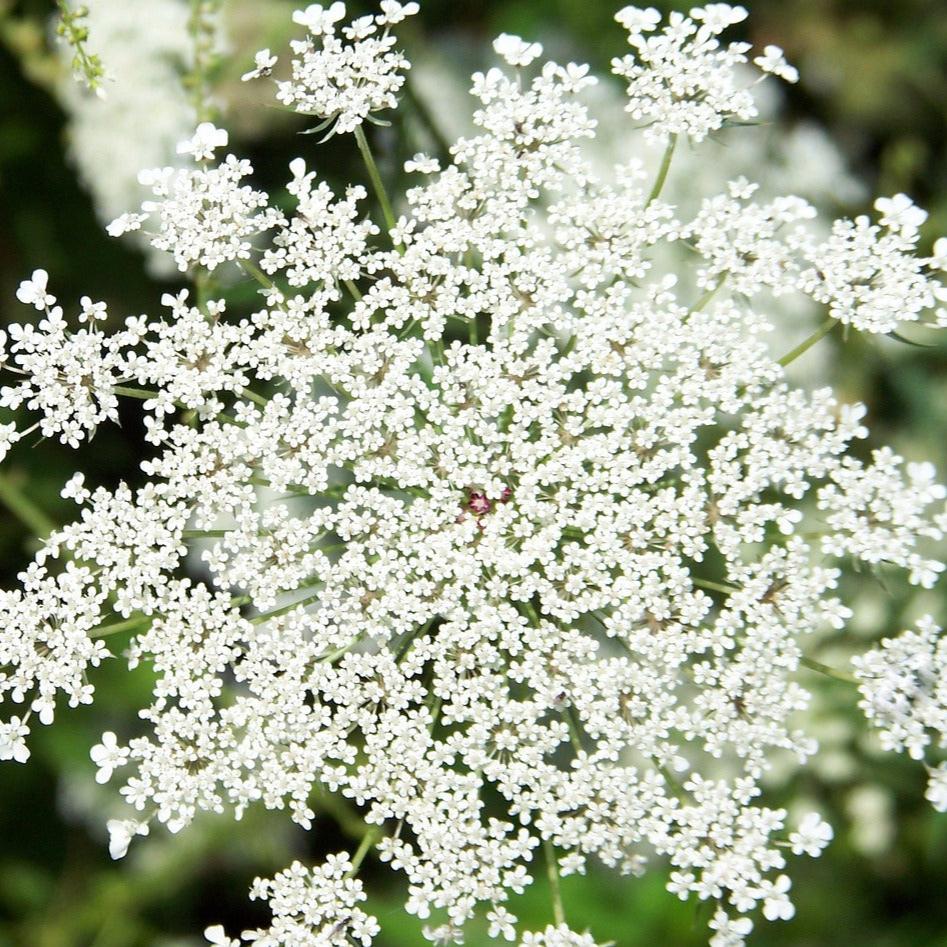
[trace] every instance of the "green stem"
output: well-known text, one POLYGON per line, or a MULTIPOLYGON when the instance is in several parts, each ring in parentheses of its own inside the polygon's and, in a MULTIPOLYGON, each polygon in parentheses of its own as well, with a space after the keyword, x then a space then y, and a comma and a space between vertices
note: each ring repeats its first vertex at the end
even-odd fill
POLYGON ((362 294, 352 280, 344 280, 343 283, 356 302, 362 300, 362 294))
POLYGON ((832 678, 838 680, 851 684, 858 684, 857 679, 853 676, 824 664, 812 658, 803 655, 800 659, 800 664, 812 670, 832 678))
POLYGON ((318 592, 291 603, 254 616, 250 620, 252 623, 257 624, 272 618, 281 616, 299 607, 307 605, 317 600, 320 596, 322 592, 318 592))
POLYGON ((695 304, 690 313, 696 313, 703 310, 713 298, 723 285, 726 279, 726 273, 717 279, 718 280, 715 286, 704 293, 695 304))
POLYGON ((241 260, 239 263, 240 267, 250 276, 257 281, 260 285, 269 290, 274 289, 275 285, 261 270, 248 260, 241 260))
POLYGON ((677 134, 670 134, 668 141, 658 172, 658 174, 647 200, 646 207, 660 196, 667 178, 677 139, 677 134))
POLYGON ((356 875, 361 864, 364 860, 368 853, 374 846, 380 838, 381 832, 380 828, 376 826, 371 826, 366 832, 357 850, 353 856, 351 862, 351 867, 346 876, 350 878, 356 875))
POLYGON ((699 578, 692 578, 692 582, 695 586, 729 595, 739 591, 736 587, 699 578))
POLYGON ((798 358, 830 332, 837 323, 836 319, 829 317, 819 328, 795 348, 778 360, 778 364, 783 367, 787 366, 798 358))
POLYGON ((38 506, 17 487, 9 477, 0 474, 0 501, 35 535, 39 538, 47 536, 57 528, 57 524, 38 506))
POLYGON ((125 386, 113 386, 112 391, 117 395, 134 398, 140 400, 152 400, 159 397, 159 393, 155 391, 125 386))
POLYGON ((553 902, 554 923, 558 926, 566 924, 565 914, 562 899, 560 881, 554 848, 550 840, 544 838, 543 845, 546 862, 548 879, 553 902))
POLYGON ((240 393, 241 397, 244 397, 258 405, 265 408, 269 404, 269 400, 247 388, 243 388, 240 393))
POLYGON ((151 621, 150 617, 141 615, 137 615, 125 620, 104 625, 98 626, 90 630, 89 635, 94 638, 102 638, 136 628, 141 625, 151 621))
MULTIPOLYGON (((379 201, 385 222, 389 231, 393 230, 396 224, 396 220, 393 209, 376 163, 373 157, 362 126, 358 125, 355 129, 355 136, 358 147, 366 166, 372 186, 379 201)), ((399 243, 394 246, 399 252, 403 254, 403 246, 399 243)))

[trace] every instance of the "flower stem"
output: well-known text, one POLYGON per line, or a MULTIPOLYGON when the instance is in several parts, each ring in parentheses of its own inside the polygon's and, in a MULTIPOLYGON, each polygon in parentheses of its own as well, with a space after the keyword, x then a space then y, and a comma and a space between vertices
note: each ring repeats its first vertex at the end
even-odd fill
POLYGON ((677 134, 670 134, 668 141, 658 172, 658 174, 647 200, 646 207, 660 196, 667 178, 677 139, 677 134))
POLYGON ((301 599, 283 606, 253 616, 250 620, 253 624, 258 624, 266 620, 283 615, 293 610, 298 607, 307 605, 317 600, 321 596, 321 591, 301 599))
POLYGON ((819 328, 795 348, 778 360, 778 364, 783 367, 787 366, 798 358, 830 332, 837 323, 836 319, 829 317, 819 328))
POLYGON ((275 289, 275 284, 254 264, 248 260, 241 260, 238 265, 262 286, 268 290, 275 289))
POLYGON ((810 669, 818 672, 837 680, 852 684, 857 684, 858 682, 856 678, 844 672, 831 667, 807 656, 800 656, 800 664, 810 669))
POLYGON ((148 616, 138 615, 127 619, 109 624, 98 626, 90 630, 89 635, 93 638, 101 638, 133 629, 151 620, 148 616))
MULTIPOLYGON (((396 220, 392 206, 384 185, 378 168, 372 154, 362 126, 358 125, 355 129, 355 136, 358 147, 366 166, 372 186, 378 199, 386 225, 389 231, 393 230, 396 224, 396 220)), ((395 246, 399 253, 403 253, 403 246, 399 242, 395 246)))
POLYGON ((351 862, 351 867, 346 876, 352 878, 357 873, 360 866, 370 850, 374 847, 380 836, 380 830, 378 826, 371 826, 366 832, 357 850, 353 856, 351 862))
POLYGON ((543 845, 546 862, 548 879, 553 902, 554 923, 558 926, 566 923, 565 914, 561 894, 561 888, 554 847, 549 839, 543 839, 543 845))
POLYGON ((739 591, 736 587, 700 578, 692 578, 692 582, 695 586, 729 595, 739 591))

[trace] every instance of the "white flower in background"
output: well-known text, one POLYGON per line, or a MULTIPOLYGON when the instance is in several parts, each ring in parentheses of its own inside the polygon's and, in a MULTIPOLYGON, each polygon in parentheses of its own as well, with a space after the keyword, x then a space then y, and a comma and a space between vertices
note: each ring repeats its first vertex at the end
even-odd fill
MULTIPOLYGON (((898 198, 878 208, 887 223, 840 222, 827 239, 802 198, 767 194, 738 174, 696 206, 674 205, 630 145, 612 168, 587 152, 597 127, 582 98, 595 80, 582 65, 545 63, 531 79, 496 67, 473 76, 474 126, 437 165, 424 156, 387 232, 368 220, 364 187, 334 193, 301 156, 290 163, 286 212, 244 182, 252 168, 232 154, 206 167, 144 171, 153 198, 115 230, 149 224, 151 245, 172 253, 182 272, 238 261, 263 287, 253 312, 210 294, 165 294, 159 309, 106 336, 93 303, 81 304, 88 325, 73 333, 42 278, 27 281, 20 302, 43 311, 40 322, 12 328, 1 404, 37 412, 41 428, 73 444, 115 412, 115 396, 143 385, 149 456, 142 488, 90 489, 74 477, 62 492, 81 506, 77 520, 52 534, 13 592, 0 593, 0 695, 50 721, 60 693, 74 706, 93 698, 89 673, 107 654, 116 623, 129 634, 128 664, 149 666, 154 688, 126 745, 109 733, 91 752, 102 780, 127 767, 121 794, 134 818, 108 821, 113 858, 156 823, 179 833, 202 811, 234 815, 261 804, 311 829, 317 790, 351 799, 368 828, 361 848, 253 883, 273 913, 272 925, 240 935, 260 947, 368 945, 379 932, 355 869, 370 850, 406 878, 406 911, 426 921, 432 941, 457 944, 471 919, 484 919, 491 937, 548 947, 593 947, 594 937, 561 923, 522 933, 508 903, 542 870, 583 871, 593 863, 640 873, 653 855, 669 862, 672 893, 714 902, 712 944, 739 946, 757 913, 772 921, 792 918, 788 854, 819 854, 833 831, 814 814, 790 829, 786 811, 764 805, 764 781, 774 759, 790 754, 803 766, 819 749, 805 724, 813 635, 844 632, 852 611, 838 597, 843 566, 891 566, 921 588, 937 581, 947 512, 933 469, 879 448, 866 463, 851 442, 866 436, 863 407, 840 404, 828 388, 797 389, 764 339, 771 293, 808 294, 839 318, 876 332, 925 311, 942 284, 914 254, 918 214, 898 198), (203 566, 201 581, 181 577, 196 548, 203 566)), ((618 62, 633 113, 652 122, 650 136, 685 132, 694 140, 758 112, 751 91, 736 84, 747 44, 719 45, 719 33, 744 19, 743 8, 714 4, 672 17, 659 35, 653 10, 620 12, 638 55, 618 62)), ((299 11, 310 36, 293 44, 293 73, 277 96, 336 131, 357 130, 379 108, 392 106, 406 66, 386 28, 416 6, 392 4, 342 27, 342 4, 299 11)), ((944 727, 940 639, 932 623, 869 652, 858 671, 866 713, 891 746, 921 756, 944 727)), ((12 716, 0 736, 2 755, 26 759, 25 724, 12 716)), ((503 39, 498 50, 518 63, 532 57, 531 43, 503 39)), ((222 136, 207 128, 188 147, 203 156, 222 136)), ((941 806, 944 778, 934 770, 928 796, 941 806)), ((217 925, 206 931, 211 943, 234 944, 217 925)))
MULTIPOLYGON (((109 75, 107 98, 90 97, 70 76, 65 76, 57 91, 69 119, 67 129, 69 152, 103 222, 110 221, 141 201, 141 188, 136 179, 140 169, 173 163, 177 144, 193 131, 196 118, 193 106, 179 78, 193 60, 193 42, 186 28, 192 5, 186 0, 136 0, 133 16, 126 0, 87 0, 88 47, 101 58, 109 75)), ((148 263, 157 273, 167 270, 166 256, 159 252, 150 252, 148 263)), ((69 48, 63 47, 62 57, 69 58, 69 48)))

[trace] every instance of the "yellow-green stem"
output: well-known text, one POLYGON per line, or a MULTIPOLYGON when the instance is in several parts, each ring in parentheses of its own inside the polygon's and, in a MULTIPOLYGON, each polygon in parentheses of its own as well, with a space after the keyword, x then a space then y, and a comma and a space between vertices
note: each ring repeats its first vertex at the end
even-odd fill
POLYGON ((658 174, 647 200, 647 204, 649 204, 658 198, 662 191, 667 178, 677 139, 677 134, 671 134, 659 167, 658 174))
MULTIPOLYGON (((396 224, 393 208, 385 188, 378 168, 371 151, 362 126, 358 125, 355 129, 355 136, 358 147, 366 166, 373 189, 379 202, 386 225, 389 231, 393 230, 396 224)), ((403 246, 396 242, 395 247, 399 252, 403 252, 403 246)))
POLYGON ((813 333, 801 343, 777 361, 782 368, 787 366, 798 358, 830 332, 831 332, 837 323, 836 319, 830 317, 813 333))
POLYGON ((544 839, 543 844, 546 862, 548 879, 553 903, 553 911, 555 923, 557 926, 566 924, 565 914, 561 894, 560 881, 554 847, 549 839, 544 839))
POLYGON ((824 664, 816 660, 803 655, 800 659, 800 664, 812 670, 832 678, 838 680, 851 684, 858 684, 857 679, 853 676, 824 664))

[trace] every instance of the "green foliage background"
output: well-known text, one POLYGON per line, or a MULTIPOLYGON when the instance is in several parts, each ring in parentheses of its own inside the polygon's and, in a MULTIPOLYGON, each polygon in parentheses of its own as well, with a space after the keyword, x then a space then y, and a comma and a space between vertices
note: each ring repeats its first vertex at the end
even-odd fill
MULTIPOLYGON (((96 705, 60 715, 55 726, 37 734, 29 766, 0 765, 0 947, 146 947, 197 944, 204 925, 223 921, 232 932, 262 922, 266 914, 245 899, 251 877, 280 869, 293 855, 306 859, 353 844, 328 804, 313 833, 293 832, 279 815, 252 812, 240 828, 223 819, 204 819, 197 830, 172 839, 161 831, 120 864, 108 860, 101 818, 79 815, 105 807, 108 791, 91 797, 93 770, 87 751, 105 728, 124 729, 148 683, 145 671, 128 674, 117 661, 98 674, 96 705)), ((930 211, 926 239, 947 233, 947 4, 933 0, 755 0, 747 27, 756 44, 778 43, 802 72, 803 82, 789 94, 789 119, 814 119, 826 128, 872 193, 907 192, 930 211)), ((106 237, 65 155, 63 115, 46 88, 54 71, 48 48, 49 0, 0 1, 0 323, 25 318, 13 297, 17 283, 39 265, 49 270, 57 295, 68 301, 86 293, 124 314, 149 310, 164 290, 146 276, 140 256, 106 237)), ((804 778, 771 799, 804 795, 824 809, 838 827, 837 839, 823 859, 793 863, 797 916, 791 923, 761 924, 752 944, 803 947, 947 947, 947 816, 934 815, 922 798, 924 779, 920 766, 866 753, 853 734, 840 739, 892 798, 897 831, 889 848, 873 856, 858 853, 847 829, 846 798, 854 777, 804 778)), ((845 398, 864 400, 878 441, 891 442, 913 459, 931 457, 947 468, 947 347, 919 349, 854 340, 832 350, 832 378, 845 398)), ((499 30, 545 40, 557 54, 590 61, 601 68, 625 47, 622 33, 611 20, 618 0, 429 0, 404 40, 409 48, 463 34, 484 48, 499 30)), ((78 455, 50 442, 14 452, 0 480, 0 501, 13 491, 33 505, 29 523, 0 507, 0 573, 8 586, 35 547, 32 535, 69 514, 57 493, 71 472, 80 467, 94 485, 138 480, 141 424, 133 406, 117 428, 105 429, 78 455)), ((705 943, 706 912, 666 894, 660 872, 618 881, 603 875, 563 879, 563 893, 570 921, 624 947, 688 947, 705 943)), ((419 924, 405 917, 385 874, 369 862, 364 874, 383 927, 379 947, 413 947, 422 943, 419 924)), ((261 140, 237 135, 236 146, 251 156, 263 183, 277 182, 287 159, 301 146, 290 125, 261 140)), ((524 921, 538 928, 550 920, 549 894, 541 880, 513 906, 524 921)), ((321 173, 343 179, 355 165, 354 146, 342 139, 319 151, 321 173)), ((904 603, 880 598, 876 634, 893 632, 904 603)), ((854 698, 845 685, 830 683, 821 700, 854 716, 854 698)), ((281 0, 255 0, 281 21, 288 8, 281 0)), ((945 620, 943 594, 924 605, 945 620)), ((221 78, 229 81, 247 66, 237 61, 221 78)), ((476 931, 467 942, 476 947, 486 939, 476 931)), ((129 16, 138 15, 136 0, 128 0, 129 16)), ((250 51, 270 40, 252 37, 250 51)), ((382 151, 400 146, 383 137, 382 151)))

